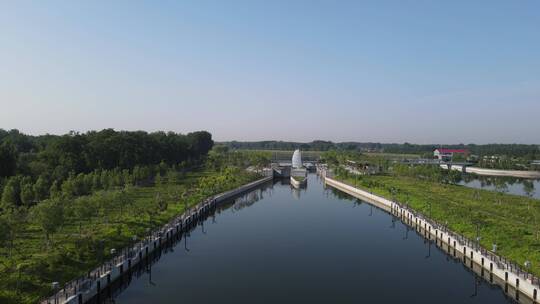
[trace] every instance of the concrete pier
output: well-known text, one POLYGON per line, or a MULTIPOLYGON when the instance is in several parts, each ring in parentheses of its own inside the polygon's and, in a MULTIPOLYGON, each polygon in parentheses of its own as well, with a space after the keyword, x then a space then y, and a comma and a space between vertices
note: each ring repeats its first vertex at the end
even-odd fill
POLYGON ((490 278, 490 283, 494 283, 494 278, 499 280, 499 285, 504 286, 505 292, 509 293, 509 286, 515 293, 513 297, 519 300, 520 294, 524 295, 534 303, 538 303, 538 279, 516 268, 517 267, 505 259, 492 253, 481 247, 475 242, 449 230, 445 227, 434 222, 420 214, 401 205, 400 204, 349 185, 331 178, 324 173, 320 175, 324 178, 325 184, 337 189, 376 206, 388 212, 401 219, 403 223, 412 227, 423 233, 425 238, 434 239, 436 244, 440 244, 441 249, 446 244, 449 253, 452 247, 454 258, 456 255, 462 257, 465 264, 468 258, 470 262, 470 268, 474 270, 474 264, 479 265, 480 273, 489 272, 490 278))
POLYGON ((293 187, 298 189, 306 185, 307 181, 307 178, 306 178, 302 181, 298 181, 298 180, 293 177, 295 176, 291 176, 290 178, 290 182, 293 187))

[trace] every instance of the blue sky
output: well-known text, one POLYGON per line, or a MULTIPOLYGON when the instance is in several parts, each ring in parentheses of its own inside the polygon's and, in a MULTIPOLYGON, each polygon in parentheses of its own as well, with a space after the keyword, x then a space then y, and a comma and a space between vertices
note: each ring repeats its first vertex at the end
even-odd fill
POLYGON ((5 1, 0 4, 0 128, 15 128, 31 134, 53 133, 108 128, 131 130, 168 130, 183 132, 204 129, 212 132, 216 140, 265 140, 274 139, 308 141, 312 139, 424 143, 540 143, 540 1, 525 1, 33 1, 5 1))

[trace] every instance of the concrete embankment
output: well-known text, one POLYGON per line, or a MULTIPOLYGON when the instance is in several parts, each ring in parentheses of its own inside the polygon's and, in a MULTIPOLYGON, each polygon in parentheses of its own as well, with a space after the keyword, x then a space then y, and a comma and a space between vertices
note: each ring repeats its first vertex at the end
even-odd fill
POLYGON ((220 203, 233 197, 241 194, 245 192, 261 185, 269 182, 273 180, 273 176, 268 176, 266 177, 258 180, 247 184, 240 187, 220 194, 213 197, 213 199, 215 199, 217 203, 220 203))
MULTIPOLYGON (((540 179, 540 171, 533 171, 511 170, 504 170, 490 169, 474 167, 467 167, 463 168, 462 166, 458 165, 452 165, 450 170, 454 170, 467 173, 472 173, 480 175, 488 176, 509 177, 525 178, 536 179, 540 179)), ((448 165, 441 165, 441 168, 448 169, 448 165)))
POLYGON ((86 277, 75 280, 69 283, 56 294, 40 303, 66 303, 70 304, 99 303, 103 300, 110 297, 117 282, 122 283, 126 276, 139 270, 141 266, 151 264, 153 259, 160 254, 162 249, 172 244, 180 235, 196 226, 198 221, 209 215, 218 204, 228 200, 273 180, 273 176, 269 176, 214 196, 196 205, 183 214, 172 220, 156 233, 132 247, 121 250, 122 254, 100 267, 88 273, 86 277))
POLYGON ((306 178, 302 181, 297 180, 295 177, 291 176, 290 178, 290 182, 293 187, 296 188, 300 188, 306 184, 307 182, 307 178, 306 178))
POLYGON ((424 217, 420 214, 403 206, 398 203, 373 194, 328 177, 323 173, 325 184, 342 191, 362 200, 372 204, 400 218, 402 222, 418 231, 423 231, 426 238, 434 239, 438 246, 440 242, 440 247, 446 246, 449 254, 453 249, 453 256, 457 254, 463 257, 463 263, 470 262, 470 268, 473 269, 473 263, 480 266, 482 276, 485 271, 489 273, 490 281, 493 284, 493 277, 496 277, 508 295, 510 289, 514 291, 513 298, 519 300, 521 294, 532 300, 533 303, 537 303, 538 291, 539 287, 538 280, 531 275, 517 269, 516 266, 491 252, 481 247, 475 242, 469 240, 424 217))

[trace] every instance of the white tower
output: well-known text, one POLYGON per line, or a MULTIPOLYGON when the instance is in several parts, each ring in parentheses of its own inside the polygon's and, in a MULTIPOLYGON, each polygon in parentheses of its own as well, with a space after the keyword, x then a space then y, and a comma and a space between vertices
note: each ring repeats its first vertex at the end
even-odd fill
POLYGON ((302 164, 301 153, 299 149, 298 149, 294 151, 292 158, 292 167, 295 168, 302 168, 303 166, 302 164))

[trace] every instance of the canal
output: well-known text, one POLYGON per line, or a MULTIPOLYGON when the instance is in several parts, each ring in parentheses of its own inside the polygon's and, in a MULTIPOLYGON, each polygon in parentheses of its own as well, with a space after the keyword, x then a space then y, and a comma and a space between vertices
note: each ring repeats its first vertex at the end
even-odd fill
POLYGON ((510 303, 503 291, 480 278, 460 262, 451 258, 442 251, 384 211, 330 188, 326 189, 316 175, 309 174, 307 189, 293 190, 287 182, 278 182, 256 190, 220 207, 216 212, 159 258, 148 270, 132 278, 126 288, 116 292, 115 303, 124 303, 328 303, 510 303))

